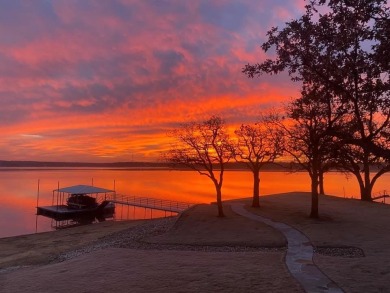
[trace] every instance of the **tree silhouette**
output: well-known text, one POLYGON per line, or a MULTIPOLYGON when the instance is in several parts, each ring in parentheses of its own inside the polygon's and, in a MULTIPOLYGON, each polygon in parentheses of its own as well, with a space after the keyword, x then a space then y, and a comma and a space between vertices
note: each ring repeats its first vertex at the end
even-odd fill
POLYGON ((308 172, 311 180, 311 208, 310 217, 315 218, 319 217, 318 205, 319 201, 319 194, 323 189, 319 183, 323 183, 323 175, 330 167, 335 165, 334 154, 338 151, 339 145, 330 134, 334 124, 338 122, 343 116, 341 112, 339 115, 329 115, 329 109, 334 107, 327 93, 316 87, 302 89, 301 97, 291 102, 287 108, 288 119, 275 122, 276 126, 280 128, 286 140, 284 151, 290 155, 300 168, 308 172))
POLYGON ((169 162, 184 165, 196 171, 200 174, 208 177, 213 183, 215 187, 218 210, 218 217, 224 217, 222 202, 222 191, 223 179, 225 168, 225 164, 233 158, 232 145, 223 120, 219 117, 214 116, 204 122, 196 123, 196 122, 184 124, 180 127, 174 130, 169 134, 175 141, 172 145, 169 151, 165 152, 165 159, 169 162))
MULTIPOLYGON (((378 156, 357 145, 349 144, 344 144, 340 150, 337 158, 339 166, 342 166, 342 169, 348 171, 354 175, 358 182, 360 190, 361 199, 366 200, 371 200, 372 190, 377 180, 384 174, 390 171, 390 166, 389 162, 378 156)), ((390 141, 382 137, 380 142, 376 141, 376 145, 381 145, 382 149, 389 149, 390 145, 390 141)))
POLYGON ((251 125, 241 125, 240 128, 235 131, 237 138, 237 143, 235 147, 235 154, 239 161, 244 161, 253 174, 253 194, 252 207, 259 207, 260 205, 259 201, 260 187, 260 170, 265 164, 276 161, 274 160, 283 154, 283 140, 282 133, 280 132, 268 121, 266 116, 263 116, 258 123, 251 125))
MULTIPOLYGON (((347 124, 333 131, 333 135, 346 145, 345 150, 352 150, 359 155, 351 158, 355 166, 360 165, 361 169, 352 173, 357 177, 361 191, 361 199, 366 200, 371 200, 372 181, 370 177, 370 161, 390 161, 390 150, 386 144, 381 143, 385 137, 390 137, 390 64, 389 60, 390 34, 390 11, 386 0, 364 0, 346 1, 312 0, 306 7, 306 13, 300 18, 287 23, 285 29, 272 28, 268 33, 268 41, 261 46, 266 52, 272 47, 276 48, 276 60, 269 59, 259 64, 245 66, 244 71, 250 78, 264 73, 274 74, 287 70, 293 81, 299 81, 305 85, 316 85, 327 91, 332 99, 337 99, 336 113, 347 110, 342 121, 347 124)), ((386 165, 375 176, 384 174, 389 169, 386 165)))

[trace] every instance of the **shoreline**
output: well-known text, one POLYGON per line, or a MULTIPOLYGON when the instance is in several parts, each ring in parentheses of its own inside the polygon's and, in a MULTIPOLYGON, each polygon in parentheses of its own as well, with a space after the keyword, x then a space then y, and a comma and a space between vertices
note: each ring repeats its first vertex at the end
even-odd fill
MULTIPOLYGON (((291 292, 302 292, 299 287, 287 272, 283 261, 286 250, 286 239, 272 228, 241 217, 231 211, 227 201, 224 205, 227 217, 223 219, 216 217, 216 208, 212 205, 200 205, 176 218, 110 223, 104 221, 101 227, 97 224, 65 230, 0 239, 0 245, 5 248, 0 256, 0 269, 0 283, 2 276, 7 276, 6 288, 17 289, 25 285, 43 286, 48 277, 66 269, 56 285, 65 284, 70 275, 80 270, 100 273, 97 265, 120 267, 122 271, 118 275, 135 273, 146 278, 153 276, 162 276, 148 283, 130 278, 128 285, 137 288, 146 288, 159 291, 158 286, 164 286, 171 271, 181 270, 179 277, 171 281, 173 288, 180 288, 174 284, 190 284, 192 279, 197 278, 199 286, 205 285, 202 281, 228 288, 247 288, 249 293, 253 288, 246 287, 249 281, 256 285, 257 291, 266 291, 276 287, 275 292, 285 292, 282 288, 291 288, 291 292), (18 285, 9 285, 16 278, 20 281, 21 275, 34 276, 35 285, 26 279, 18 285), (229 277, 236 281, 229 285, 229 281, 218 274, 214 275, 222 267, 229 271, 229 277), (257 281, 260 271, 268 275, 260 275, 262 282, 257 281), (255 271, 256 275, 246 271, 248 267, 255 271), (16 268, 4 271, 7 266, 16 268), (237 268, 247 272, 245 276, 237 268), (56 244, 54 251, 49 248, 56 244), (33 255, 33 251, 41 255, 33 255)), ((262 196, 260 209, 250 208, 250 198, 235 200, 246 204, 245 208, 252 213, 257 214, 275 221, 286 223, 305 234, 315 248, 314 261, 321 270, 344 290, 348 292, 376 292, 390 287, 390 265, 386 261, 390 252, 388 245, 390 238, 390 226, 385 224, 390 212, 390 206, 373 204, 336 197, 326 196, 320 199, 320 220, 309 219, 310 194, 301 192, 262 196)), ((199 287, 194 286, 185 291, 196 292, 199 287)), ((87 275, 83 274, 83 282, 89 281, 87 275)))
MULTIPOLYGON (((26 236, 38 234, 43 233, 48 233, 57 231, 65 229, 70 229, 68 228, 59 229, 51 228, 51 230, 44 231, 38 232, 32 232, 30 233, 13 235, 0 237, 0 240, 12 237, 26 236)), ((103 222, 123 222, 134 221, 147 220, 151 220, 149 219, 129 219, 121 220, 109 219, 103 222)), ((358 202, 362 201, 358 198, 354 197, 343 197, 332 195, 324 195, 328 197, 340 198, 348 200, 354 200, 358 202)), ((390 199, 388 198, 387 197, 387 202, 381 202, 377 199, 368 204, 381 204, 390 205, 390 199)), ((243 200, 243 198, 241 199, 232 199, 224 201, 224 203, 229 203, 227 202, 238 200, 238 201, 243 200)), ((268 194, 264 195, 261 195, 260 200, 264 197, 272 196, 274 194, 268 194)), ((99 222, 94 222, 96 223, 86 224, 89 225, 95 225, 101 223, 99 222)), ((82 223, 81 225, 78 225, 75 227, 84 226, 82 223)), ((199 204, 203 204, 201 203, 196 203, 199 204)), ((156 218, 154 219, 158 219, 160 218, 156 218)))
MULTIPOLYGON (((52 228, 52 230, 22 234, 0 237, 0 241, 4 239, 20 237, 35 235, 45 233, 52 233, 58 231, 94 225, 105 223, 131 223, 141 221, 146 221, 146 222, 165 218, 178 217, 177 216, 161 217, 149 219, 129 219, 121 220, 109 219, 105 221, 101 222, 96 222, 88 224, 83 224, 77 225, 73 227, 58 229, 52 228)), ((343 197, 332 195, 320 195, 320 205, 321 203, 321 197, 325 196, 329 198, 339 199, 350 200, 358 202, 363 202, 359 198, 351 197, 343 197)), ((239 201, 248 200, 251 198, 237 198, 239 199, 234 199, 223 201, 224 206, 225 205, 233 201, 239 201)), ((371 202, 367 202, 368 204, 377 205, 377 204, 382 205, 382 204, 386 205, 390 205, 390 198, 387 203, 385 203, 374 200, 371 202)), ((276 195, 278 194, 267 194, 262 196, 261 194, 260 201, 265 198, 276 195)), ((290 193, 302 193, 309 194, 309 192, 302 192, 296 191, 290 193)), ((206 203, 198 203, 195 205, 204 204, 206 203)), ((40 216, 43 217, 45 216, 40 216)))
MULTIPOLYGON (((2 175, 0 192, 2 196, 2 206, 0 210, 0 236, 5 237, 35 233, 35 212, 37 204, 37 181, 40 180, 39 205, 49 205, 52 201, 52 190, 58 187, 58 181, 61 187, 80 183, 91 184, 92 179, 97 186, 101 186, 109 189, 113 187, 117 192, 122 194, 161 198, 194 202, 201 202, 208 203, 215 200, 215 196, 211 181, 193 172, 179 171, 115 171, 100 170, 88 171, 61 170, 57 171, 40 171, 23 171, 19 173, 3 171, 2 175)), ((261 195, 300 190, 309 191, 309 179, 306 173, 290 174, 286 173, 262 172, 261 177, 261 195)), ((223 199, 228 200, 252 194, 253 179, 251 173, 243 171, 239 172, 227 171, 224 181, 223 199)), ((354 178, 346 179, 344 175, 336 173, 328 173, 325 177, 326 193, 348 198, 359 198, 358 185, 354 178)), ((390 179, 390 172, 377 181, 374 193, 388 189, 388 183, 390 179)), ((38 231, 51 230, 50 222, 38 217, 38 231)), ((143 218, 142 211, 134 217, 143 218)), ((386 199, 386 204, 390 203, 390 200, 386 199)), ((124 213, 126 219, 127 207, 124 213)), ((134 218, 132 214, 129 218, 134 218)))

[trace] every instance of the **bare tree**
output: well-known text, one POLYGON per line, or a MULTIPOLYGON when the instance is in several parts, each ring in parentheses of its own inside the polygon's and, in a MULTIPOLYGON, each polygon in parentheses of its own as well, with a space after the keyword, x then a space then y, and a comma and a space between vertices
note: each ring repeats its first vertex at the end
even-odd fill
POLYGON ((218 210, 218 217, 224 217, 222 202, 222 191, 223 179, 225 168, 225 164, 233 158, 232 145, 223 120, 219 117, 214 116, 204 122, 196 123, 196 122, 184 124, 180 127, 172 131, 170 135, 175 141, 172 145, 170 150, 165 153, 165 159, 169 162, 184 165, 211 179, 215 187, 218 210))
POLYGON ((259 207, 260 205, 259 201, 260 187, 260 171, 263 166, 268 163, 274 162, 276 158, 280 157, 283 153, 283 138, 282 133, 275 128, 273 126, 267 119, 267 117, 262 117, 259 122, 252 125, 242 125, 235 132, 238 140, 235 149, 236 160, 244 161, 253 174, 253 194, 252 207, 259 207))

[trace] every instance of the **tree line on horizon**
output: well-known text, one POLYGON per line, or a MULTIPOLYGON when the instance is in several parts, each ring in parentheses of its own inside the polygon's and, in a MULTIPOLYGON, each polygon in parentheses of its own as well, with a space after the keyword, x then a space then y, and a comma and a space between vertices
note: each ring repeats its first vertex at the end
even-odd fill
POLYGON ((281 155, 288 154, 301 168, 308 172, 311 179, 311 208, 310 217, 319 218, 318 207, 319 194, 324 193, 323 175, 332 168, 353 174, 358 181, 361 199, 365 201, 372 201, 372 188, 379 177, 390 171, 390 10, 386 0, 366 0, 344 1, 310 0, 305 7, 305 13, 299 18, 286 23, 284 29, 272 28, 267 32, 267 41, 261 45, 264 52, 272 51, 276 57, 256 64, 247 64, 242 71, 248 78, 261 77, 265 74, 272 75, 287 71, 293 82, 299 82, 301 86, 300 94, 285 107, 286 117, 272 113, 261 117, 257 123, 252 125, 243 125, 235 131, 235 143, 229 137, 223 120, 219 117, 212 117, 207 121, 184 124, 170 134, 177 141, 166 155, 166 161, 184 164, 209 177, 214 183, 217 195, 218 215, 223 217, 222 200, 222 191, 224 165, 231 160, 246 161, 254 176, 254 195, 253 206, 258 206, 259 172, 265 161, 271 162, 281 155), (214 168, 215 164, 219 166, 218 175, 214 168))

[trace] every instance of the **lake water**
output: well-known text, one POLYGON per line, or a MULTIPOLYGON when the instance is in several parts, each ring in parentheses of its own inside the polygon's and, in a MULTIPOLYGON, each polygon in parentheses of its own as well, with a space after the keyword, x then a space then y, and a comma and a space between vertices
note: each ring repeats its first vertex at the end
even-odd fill
MULTIPOLYGON (((52 191, 58 186, 63 187, 81 184, 92 185, 109 189, 114 189, 120 194, 158 198, 197 203, 207 203, 215 201, 215 192, 211 181, 206 177, 192 171, 145 170, 113 169, 70 169, 4 168, 0 170, 0 237, 5 237, 53 230, 57 224, 50 219, 40 216, 36 217, 38 179, 40 183, 39 205, 52 205, 52 191)), ((260 190, 261 194, 269 194, 293 191, 310 191, 310 179, 306 173, 263 172, 261 176, 261 183, 260 190)), ((252 173, 245 171, 227 171, 224 179, 223 194, 223 200, 246 197, 250 197, 252 193, 252 173)), ((347 178, 343 174, 332 172, 325 175, 325 193, 342 197, 359 198, 359 191, 357 183, 354 177, 347 178)), ((164 216, 165 213, 138 208, 117 206, 115 220, 164 216)), ((377 181, 373 193, 383 192, 390 189, 390 174, 386 174, 377 181)))

